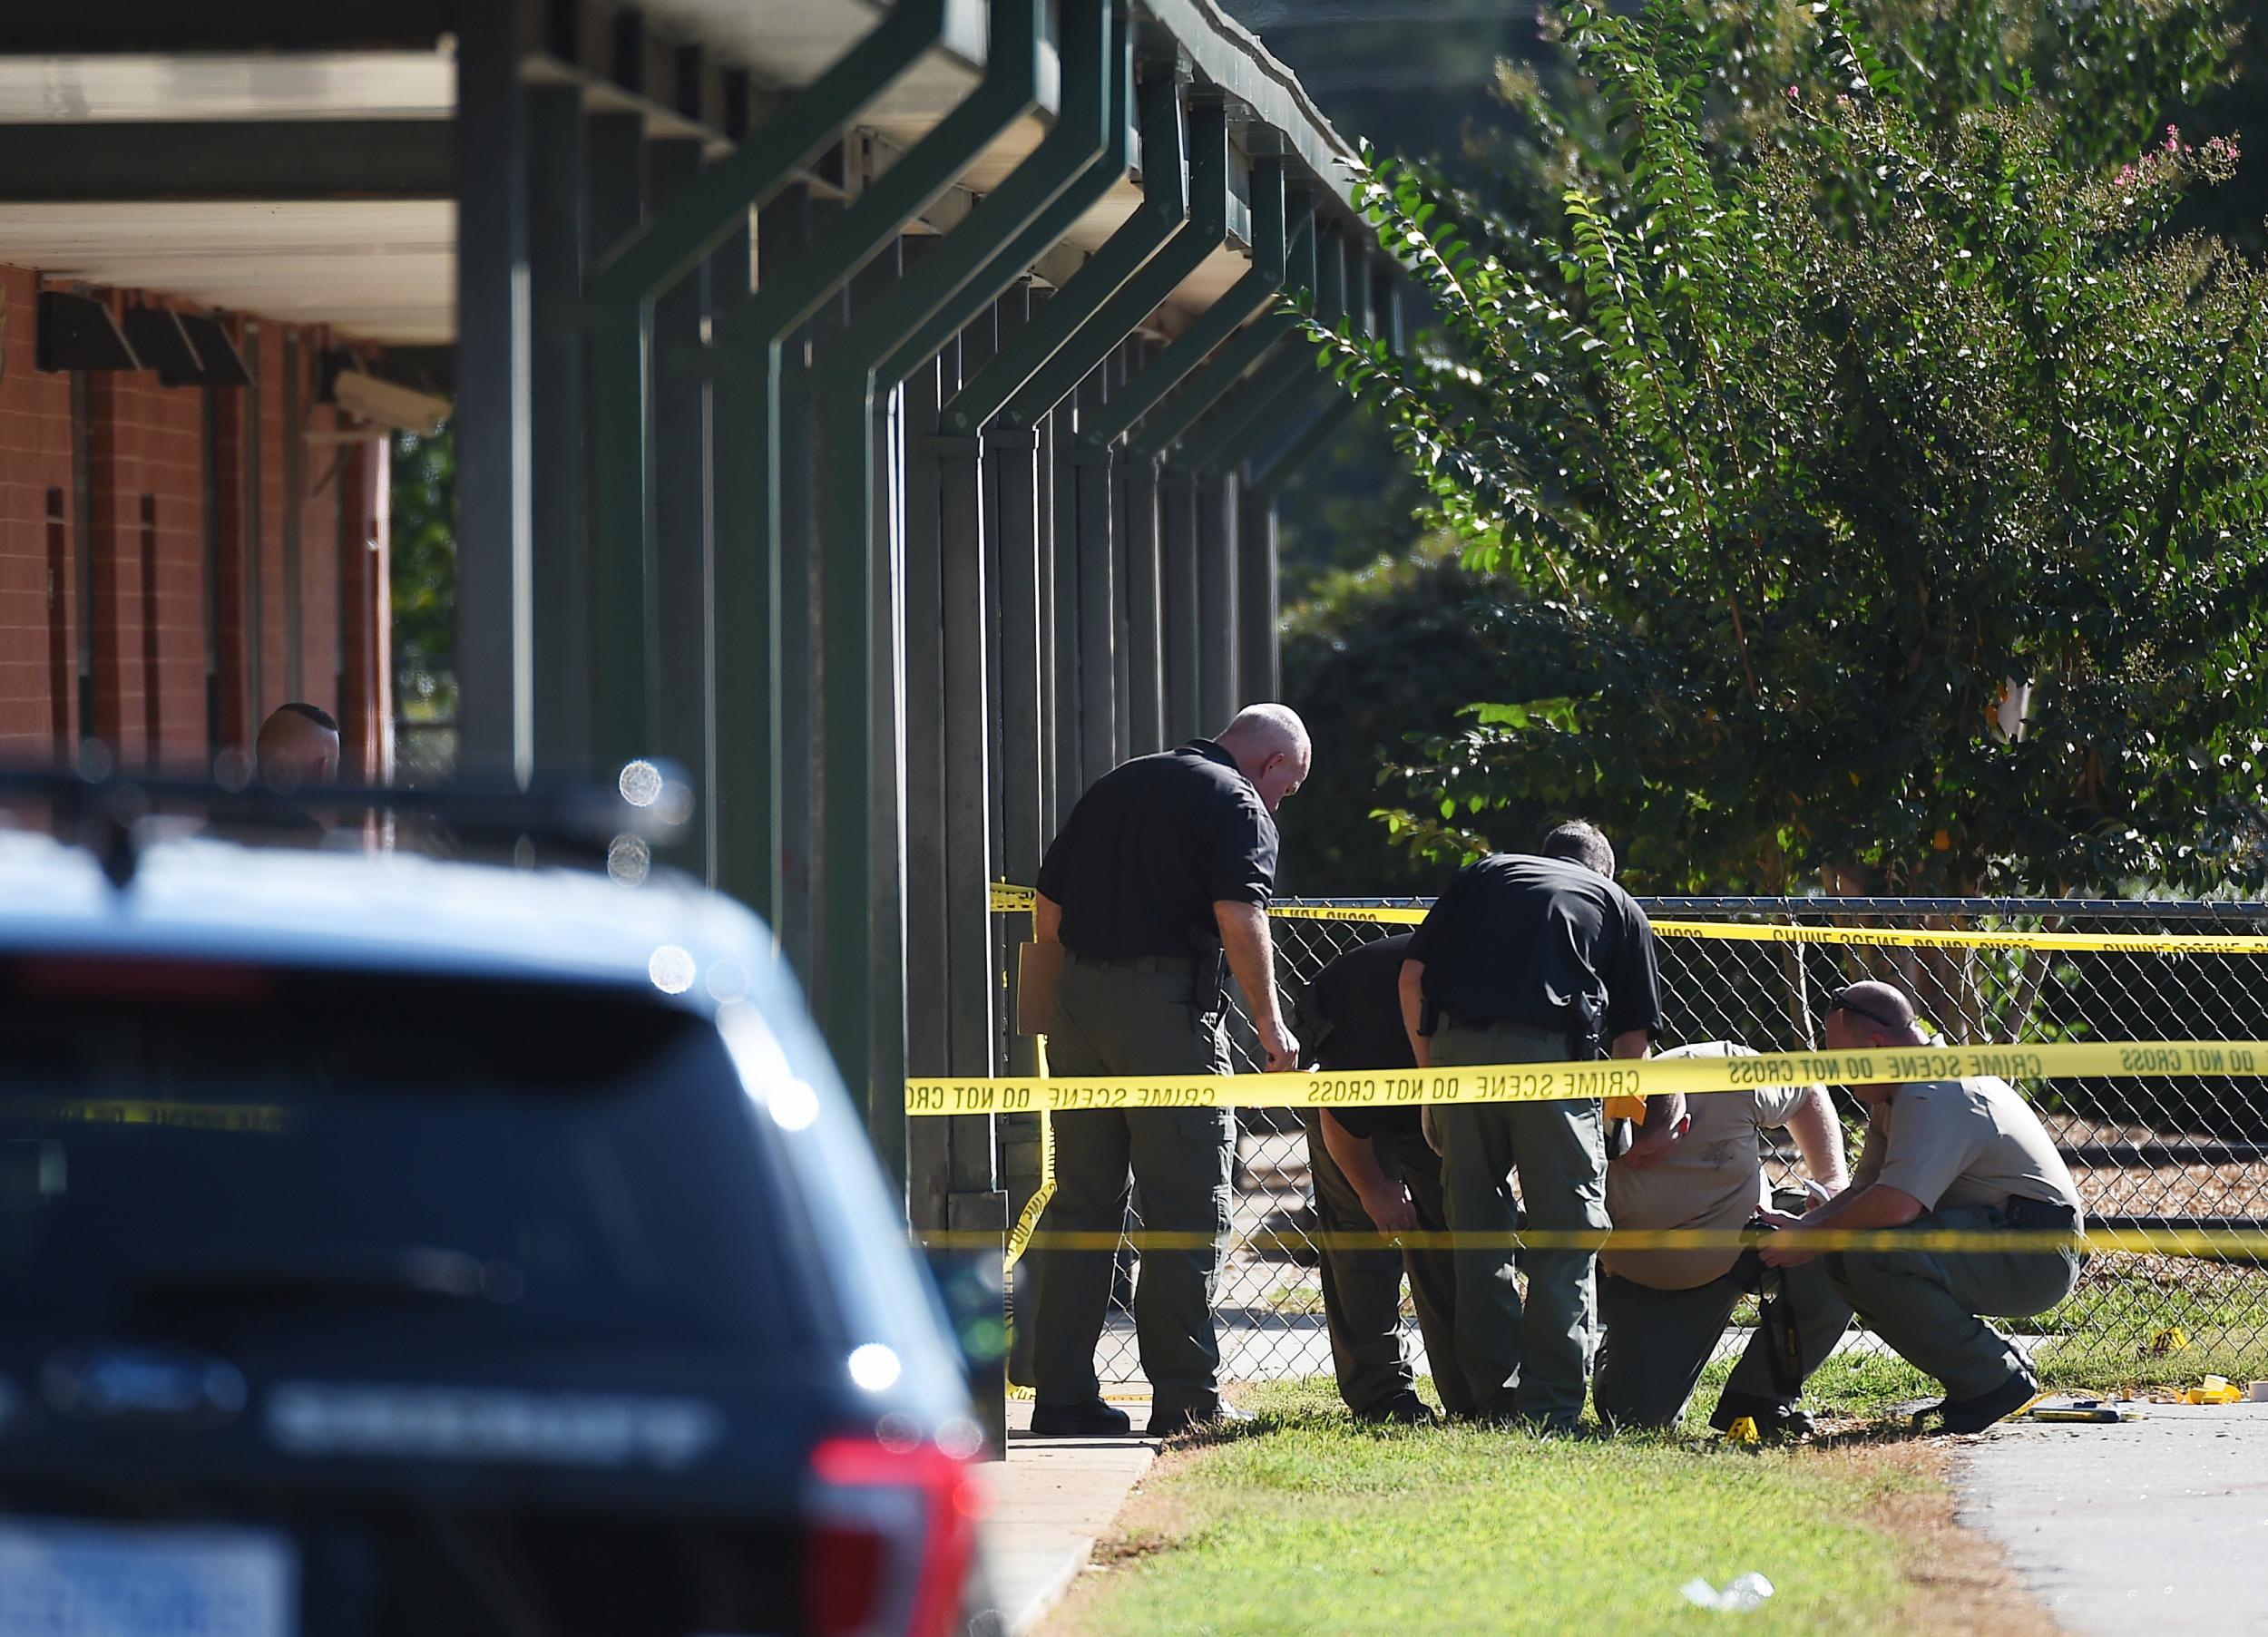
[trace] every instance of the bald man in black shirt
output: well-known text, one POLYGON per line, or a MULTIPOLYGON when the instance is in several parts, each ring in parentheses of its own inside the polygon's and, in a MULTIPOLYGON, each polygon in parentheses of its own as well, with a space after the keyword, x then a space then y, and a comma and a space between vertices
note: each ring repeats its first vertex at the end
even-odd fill
MULTIPOLYGON (((1300 718, 1278 704, 1247 706, 1218 736, 1122 764, 1089 788, 1048 850, 1036 885, 1034 938, 1066 950, 1048 1027, 1051 1070, 1067 1076, 1228 1073, 1222 963, 1237 976, 1271 1071, 1296 1068, 1298 1044, 1279 1013, 1266 918, 1278 852, 1273 812, 1305 778, 1313 754, 1300 718)), ((1158 1249, 1143 1252, 1135 1299, 1138 1347, 1154 1397, 1149 1432, 1158 1437, 1237 1414, 1218 1399, 1218 1347, 1210 1310, 1220 1242, 1228 1233, 1234 1110, 1225 1106, 1071 1112, 1055 1116, 1056 1192, 1041 1227, 1052 1233, 1117 1233, 1125 1220, 1129 1170, 1140 1187, 1147 1231, 1210 1237, 1213 1250, 1158 1249)), ((1103 1251, 1042 1252, 1034 1320, 1035 1435, 1106 1437, 1129 1431, 1128 1417, 1101 1401, 1093 1355, 1107 1311, 1112 1257, 1103 1251)))

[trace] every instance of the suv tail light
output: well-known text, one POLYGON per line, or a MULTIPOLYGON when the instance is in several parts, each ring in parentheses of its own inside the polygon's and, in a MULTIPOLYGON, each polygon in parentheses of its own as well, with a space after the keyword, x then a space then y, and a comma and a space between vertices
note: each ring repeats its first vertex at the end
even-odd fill
POLYGON ((847 1437, 825 1441, 812 1453, 810 1471, 815 1489, 803 1576, 807 1637, 945 1637, 952 1631, 976 1546, 978 1523, 990 1505, 990 1494, 967 1460, 926 1443, 898 1448, 869 1439, 847 1437))

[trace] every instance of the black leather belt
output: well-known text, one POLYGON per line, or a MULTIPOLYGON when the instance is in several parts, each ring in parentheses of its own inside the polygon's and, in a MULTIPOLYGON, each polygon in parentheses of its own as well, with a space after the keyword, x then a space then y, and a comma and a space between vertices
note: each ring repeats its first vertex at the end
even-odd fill
POLYGON ((2080 1215, 2069 1206, 2059 1202, 2046 1202, 2020 1196, 2011 1196, 2003 1209, 2008 1226, 2027 1230, 2077 1232, 2080 1215))
POLYGON ((1149 973, 1160 972, 1188 973, 1201 957, 1194 955, 1150 955, 1118 958, 1102 958, 1081 955, 1073 950, 1073 958, 1082 965, 1098 970, 1130 971, 1149 973))

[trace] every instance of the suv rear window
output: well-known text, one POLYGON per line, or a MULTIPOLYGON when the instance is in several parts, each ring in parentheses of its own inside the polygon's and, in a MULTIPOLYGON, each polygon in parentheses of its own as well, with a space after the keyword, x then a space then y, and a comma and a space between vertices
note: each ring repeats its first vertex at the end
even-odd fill
POLYGON ((621 989, 73 958, 0 964, 0 1301, 19 1324, 129 1331, 162 1309, 174 1333, 376 1323, 392 1336, 605 1342, 770 1342, 799 1339, 767 1138, 713 1025, 621 989))

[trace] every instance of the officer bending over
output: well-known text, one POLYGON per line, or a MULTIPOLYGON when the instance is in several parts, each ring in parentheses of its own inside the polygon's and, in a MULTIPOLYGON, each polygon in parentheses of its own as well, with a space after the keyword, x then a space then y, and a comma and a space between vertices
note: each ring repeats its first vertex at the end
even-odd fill
MULTIPOLYGON (((2023 1353, 1980 1316, 2024 1317, 2043 1311, 2068 1298, 2078 1274, 2082 1207, 2071 1176, 2035 1113, 2005 1080, 1980 1076, 1966 1079, 1850 1086, 1869 1115, 1869 1128, 1850 1191, 1799 1217, 1775 1213, 1766 1217, 1774 1226, 1913 1232, 1963 1229, 1983 1236, 1986 1248, 1960 1251, 1849 1251, 1824 1253, 1826 1276, 1864 1324, 1945 1389, 1941 1411, 1945 1432, 1976 1432, 2011 1413, 2038 1393, 2037 1381, 2023 1353), (1990 1248, 1990 1236, 2009 1230, 2071 1234, 2063 1249, 1990 1248)), ((1868 981, 1848 986, 1830 999, 1823 1040, 1829 1051, 1911 1047, 1925 1044, 1911 1002, 1890 984, 1868 981)), ((1760 1253, 1766 1265, 1799 1269, 1822 1253, 1765 1242, 1760 1253)))
MULTIPOLYGON (((1451 1415, 1469 1416, 1474 1408, 1454 1353, 1454 1265, 1446 1248, 1354 1248, 1333 1242, 1336 1234, 1444 1233, 1440 1161, 1422 1135, 1421 1106, 1406 1105, 1302 1109, 1322 1245, 1319 1267, 1325 1317, 1340 1395, 1360 1420, 1429 1424, 1435 1416, 1419 1397, 1403 1344, 1401 1291, 1404 1268, 1437 1390, 1451 1415)), ((1321 970, 1299 1000, 1295 1019, 1309 1066, 1327 1070, 1413 1070, 1415 1065, 1401 1014, 1398 978, 1412 938, 1407 933, 1368 940, 1336 957, 1321 970)))
MULTIPOLYGON (((1796 1404, 1804 1377, 1827 1357, 1848 1326, 1851 1311, 1815 1263, 1769 1273, 1735 1247, 1693 1251, 1609 1248, 1599 1258, 1598 1299, 1602 1332, 1592 1388, 1599 1419, 1614 1427, 1665 1427, 1678 1421, 1737 1301, 1767 1283, 1765 1314, 1719 1398, 1710 1424, 1723 1431, 1745 1416, 1765 1435, 1799 1436, 1811 1430, 1811 1418, 1796 1404)), ((1823 1086, 1742 1089, 1689 1096, 1681 1134, 1666 1148, 1615 1159, 1607 1169, 1607 1206, 1615 1230, 1741 1230, 1773 1202, 1764 1166, 1767 1131, 1788 1130, 1822 1198, 1840 1193, 1847 1184, 1843 1131, 1823 1086)), ((1714 1042, 1675 1048, 1665 1058, 1757 1055, 1745 1045, 1714 1042)))
MULTIPOLYGON (((1067 951, 1048 1014, 1051 1069, 1064 1076, 1227 1074, 1223 958, 1240 983, 1271 1072, 1297 1068, 1297 1042, 1279 1016, 1266 914, 1278 856, 1274 811, 1308 775, 1312 747, 1298 716, 1278 704, 1249 706, 1218 736, 1123 764, 1089 787, 1048 849, 1038 876, 1033 936, 1067 951)), ((1054 1116, 1057 1187, 1043 1224, 1048 1232, 1116 1234, 1125 1223, 1129 1169, 1140 1186, 1146 1231, 1206 1238, 1211 1249, 1159 1249, 1143 1254, 1134 1304, 1139 1357, 1154 1394, 1149 1433, 1163 1437, 1207 1420, 1241 1418, 1220 1403, 1212 1301, 1220 1242, 1229 1231, 1234 1111, 1225 1107, 1066 1112, 1054 1116)), ((1051 1251, 1041 1253, 1034 1320, 1035 1435, 1108 1437, 1129 1430, 1128 1417, 1100 1400, 1093 1355, 1106 1314, 1113 1259, 1108 1251, 1051 1251)))

